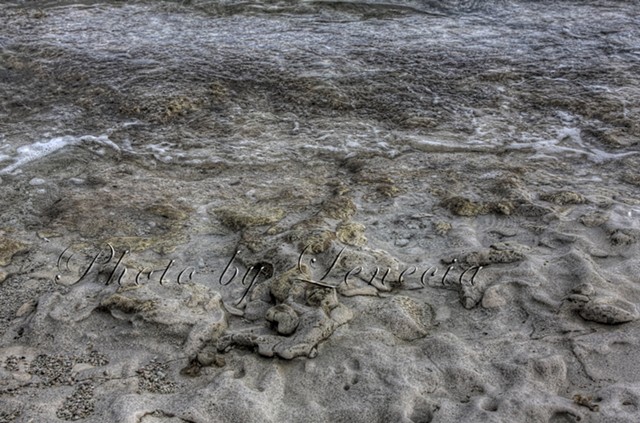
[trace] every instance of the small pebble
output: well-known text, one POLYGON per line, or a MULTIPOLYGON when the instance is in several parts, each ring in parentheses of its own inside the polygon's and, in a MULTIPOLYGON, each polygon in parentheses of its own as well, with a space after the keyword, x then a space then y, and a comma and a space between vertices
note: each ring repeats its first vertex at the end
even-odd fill
POLYGON ((404 239, 397 239, 395 242, 395 246, 399 247, 403 247, 407 246, 410 242, 408 238, 407 240, 406 238, 404 239))
POLYGON ((37 186, 45 184, 47 182, 43 179, 39 178, 34 178, 29 181, 29 184, 33 186, 37 186))

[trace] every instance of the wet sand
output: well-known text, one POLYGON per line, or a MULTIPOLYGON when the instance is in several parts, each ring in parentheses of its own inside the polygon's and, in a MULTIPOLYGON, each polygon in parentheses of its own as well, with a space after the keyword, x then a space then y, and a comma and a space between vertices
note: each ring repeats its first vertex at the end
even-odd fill
POLYGON ((640 412, 638 248, 640 207, 638 6, 621 2, 408 2, 388 4, 340 2, 223 3, 137 2, 2 4, 0 18, 0 422, 263 422, 267 421, 404 422, 638 422, 640 412))

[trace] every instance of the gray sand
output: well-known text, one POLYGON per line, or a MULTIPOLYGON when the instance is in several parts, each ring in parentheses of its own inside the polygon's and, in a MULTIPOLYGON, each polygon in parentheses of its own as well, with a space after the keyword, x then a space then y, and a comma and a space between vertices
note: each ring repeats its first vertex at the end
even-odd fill
POLYGON ((135 423, 220 422, 640 422, 639 242, 640 238, 640 107, 640 7, 630 2, 455 2, 153 2, 149 1, 2 3, 0 12, 0 422, 53 422, 70 421, 135 423))

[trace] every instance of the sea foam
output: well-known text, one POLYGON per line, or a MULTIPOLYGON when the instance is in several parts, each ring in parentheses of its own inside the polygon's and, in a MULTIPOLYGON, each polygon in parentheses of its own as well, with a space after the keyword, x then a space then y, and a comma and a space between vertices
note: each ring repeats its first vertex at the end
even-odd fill
POLYGON ((1 169, 0 174, 8 174, 14 172, 26 164, 43 158, 51 154, 68 146, 72 146, 79 145, 83 143, 94 143, 112 148, 118 151, 121 149, 105 135, 97 136, 99 137, 89 135, 81 136, 68 136, 56 137, 46 141, 42 141, 27 145, 22 146, 16 149, 13 163, 1 169))

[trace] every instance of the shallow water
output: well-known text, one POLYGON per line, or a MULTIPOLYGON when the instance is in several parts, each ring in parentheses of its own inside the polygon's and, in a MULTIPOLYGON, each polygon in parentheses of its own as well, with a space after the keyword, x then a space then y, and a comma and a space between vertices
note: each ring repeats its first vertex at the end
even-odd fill
POLYGON ((4 86, 3 163, 17 160, 19 146, 67 135, 109 135, 120 147, 154 160, 179 164, 300 161, 327 154, 338 159, 365 152, 394 156, 426 146, 532 148, 538 157, 584 156, 595 161, 623 157, 637 135, 638 16, 635 7, 593 2, 586 5, 491 2, 483 3, 433 2, 392 4, 337 2, 228 3, 89 2, 85 5, 49 2, 45 8, 3 5, 4 34, 2 38, 4 86))

